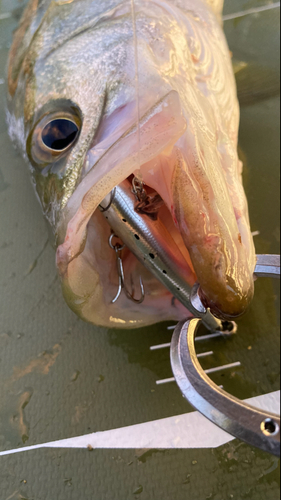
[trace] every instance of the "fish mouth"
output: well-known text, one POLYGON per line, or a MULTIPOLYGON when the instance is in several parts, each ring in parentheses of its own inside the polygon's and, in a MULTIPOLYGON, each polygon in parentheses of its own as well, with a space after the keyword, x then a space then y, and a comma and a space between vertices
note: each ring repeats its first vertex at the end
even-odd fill
POLYGON ((219 138, 217 133, 197 126, 195 119, 185 117, 177 92, 171 91, 141 117, 139 131, 135 124, 116 140, 94 164, 95 146, 88 153, 89 170, 76 189, 65 208, 59 233, 64 235, 57 251, 57 266, 61 277, 65 298, 71 308, 88 321, 106 326, 131 327, 144 325, 167 319, 181 319, 189 314, 182 305, 175 302, 172 296, 137 260, 127 248, 124 252, 123 258, 124 270, 135 286, 142 275, 146 294, 145 301, 141 305, 131 304, 125 296, 116 304, 112 304, 118 280, 115 256, 107 243, 112 230, 97 207, 113 188, 133 176, 140 178, 149 192, 157 193, 163 202, 158 215, 183 256, 190 285, 199 281, 201 300, 214 314, 223 319, 236 318, 245 312, 253 296, 253 274, 255 263, 255 255, 248 217, 247 204, 239 176, 239 165, 235 145, 223 135, 219 138))

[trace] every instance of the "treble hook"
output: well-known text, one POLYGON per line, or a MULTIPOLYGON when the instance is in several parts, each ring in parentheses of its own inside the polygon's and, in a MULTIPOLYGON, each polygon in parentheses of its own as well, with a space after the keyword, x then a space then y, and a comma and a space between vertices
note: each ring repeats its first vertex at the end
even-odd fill
POLYGON ((127 245, 123 244, 122 246, 118 244, 114 245, 112 243, 113 237, 117 237, 113 232, 109 238, 109 246, 115 251, 117 260, 117 269, 119 281, 118 290, 116 295, 110 303, 115 303, 120 296, 123 288, 128 299, 132 301, 137 304, 141 304, 145 297, 144 285, 140 276, 140 281, 141 295, 140 299, 135 299, 133 294, 130 293, 125 285, 123 264, 121 256, 121 252, 125 247, 127 245))

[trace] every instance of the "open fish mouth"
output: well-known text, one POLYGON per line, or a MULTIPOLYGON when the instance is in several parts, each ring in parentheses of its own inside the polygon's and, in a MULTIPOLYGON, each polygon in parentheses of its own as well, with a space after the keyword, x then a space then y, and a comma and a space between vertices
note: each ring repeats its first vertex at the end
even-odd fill
MULTIPOLYGON (((188 315, 187 311, 144 267, 129 250, 125 248, 123 257, 124 271, 134 288, 138 286, 140 274, 143 280, 146 294, 143 304, 131 304, 125 294, 116 304, 112 303, 118 281, 115 256, 108 244, 111 228, 97 208, 109 192, 116 186, 135 175, 143 181, 147 190, 158 194, 163 203, 157 215, 181 253, 185 263, 185 270, 190 286, 199 281, 202 302, 221 318, 234 318, 245 312, 253 296, 253 274, 255 263, 255 254, 249 225, 247 204, 241 181, 240 163, 237 156, 235 138, 230 138, 221 130, 206 123, 197 124, 198 117, 185 117, 177 92, 171 91, 147 112, 143 114, 138 128, 134 123, 120 135, 120 128, 112 126, 113 132, 89 150, 84 166, 84 176, 66 205, 58 233, 61 240, 57 250, 57 263, 66 300, 71 308, 86 320, 97 324, 128 327, 146 325, 161 320, 180 319, 188 315)), ((113 118, 118 120, 118 114, 113 118)))

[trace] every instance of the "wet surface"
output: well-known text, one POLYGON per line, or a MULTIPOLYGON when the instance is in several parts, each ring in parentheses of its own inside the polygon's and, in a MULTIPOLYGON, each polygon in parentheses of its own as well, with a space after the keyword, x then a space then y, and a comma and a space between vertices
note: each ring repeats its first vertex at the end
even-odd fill
MULTIPOLYGON (((82 323, 67 307, 63 300, 54 262, 54 250, 48 241, 48 231, 32 188, 26 167, 8 139, 4 120, 5 66, 13 29, 17 24, 22 2, 4 0, 0 4, 0 151, 0 263, 0 449, 4 450, 153 420, 192 411, 174 384, 156 387, 156 380, 171 376, 168 350, 149 351, 151 345, 169 342, 171 335, 165 323, 134 331, 108 330, 82 323)), ((279 499, 279 460, 235 441, 215 450, 122 450, 39 450, 8 457, 0 457, 0 500, 17 499, 122 499, 139 498, 147 500, 163 498, 211 500, 244 499, 279 499)), ((229 340, 221 339, 199 345, 198 352, 213 350, 215 356, 201 360, 204 368, 241 360, 242 368, 216 374, 212 379, 240 399, 279 390, 279 288, 273 280, 260 279, 256 282, 254 302, 249 312, 239 323, 239 333, 229 340)), ((243 95, 249 95, 250 105, 241 108, 240 149, 245 166, 244 177, 253 231, 260 231, 255 240, 257 253, 279 253, 279 96, 260 91, 255 103, 249 87, 241 78, 243 95)), ((261 80, 264 90, 267 74, 275 81, 279 58, 279 30, 277 9, 225 22, 225 29, 235 61, 242 62, 256 75, 263 75, 261 80)), ((227 0, 225 14, 264 5, 264 1, 227 0)))

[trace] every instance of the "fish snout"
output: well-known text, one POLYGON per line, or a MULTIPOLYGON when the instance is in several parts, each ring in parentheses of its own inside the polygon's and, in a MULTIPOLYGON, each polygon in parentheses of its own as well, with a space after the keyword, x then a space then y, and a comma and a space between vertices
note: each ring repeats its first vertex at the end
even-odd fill
POLYGON ((236 213, 222 168, 219 164, 215 165, 210 157, 211 166, 203 161, 194 163, 179 150, 177 163, 173 173, 172 187, 174 218, 190 256, 200 286, 199 293, 204 306, 210 308, 211 312, 221 319, 231 319, 236 318, 244 314, 252 300, 254 291, 253 272, 254 265, 253 258, 253 245, 247 217, 236 219, 236 213))
POLYGON ((199 287, 198 293, 203 304, 207 308, 209 308, 213 315, 223 320, 233 320, 243 315, 247 310, 253 298, 254 290, 253 280, 251 276, 246 277, 246 273, 243 273, 243 280, 236 280, 226 275, 224 280, 215 282, 215 276, 213 283, 211 286, 207 283, 199 287))

